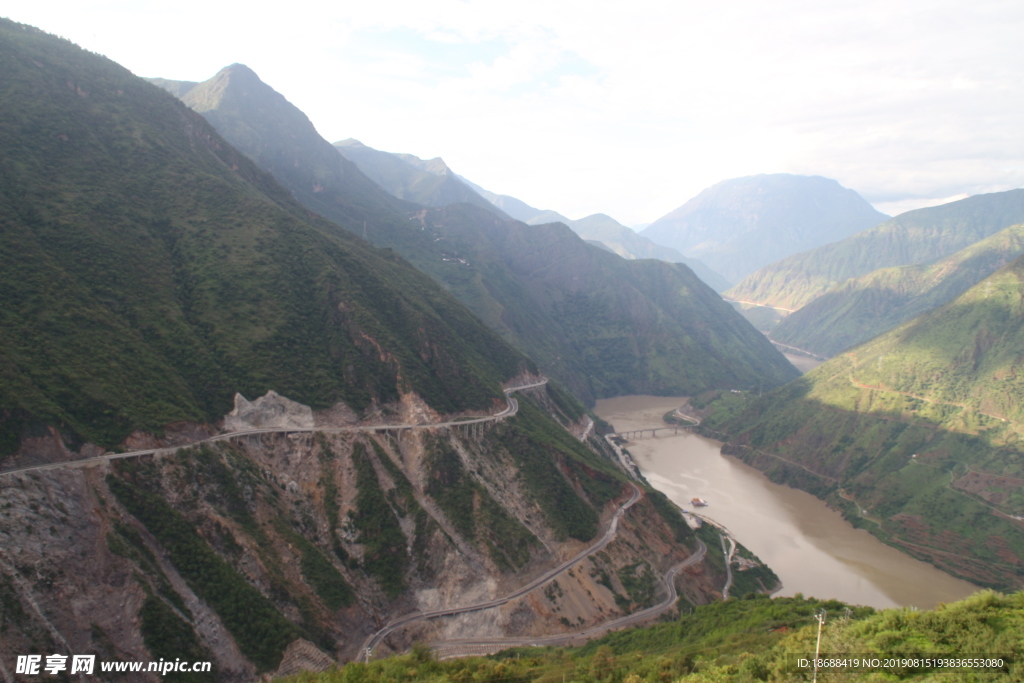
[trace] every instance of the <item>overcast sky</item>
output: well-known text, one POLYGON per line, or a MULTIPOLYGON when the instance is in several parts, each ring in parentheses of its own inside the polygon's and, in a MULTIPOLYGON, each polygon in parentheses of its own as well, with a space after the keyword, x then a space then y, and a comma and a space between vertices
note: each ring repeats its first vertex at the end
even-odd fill
POLYGON ((320 133, 331 142, 352 136, 377 149, 443 158, 456 171, 484 187, 575 218, 602 211, 629 225, 651 222, 719 180, 752 174, 782 172, 833 177, 889 214, 968 195, 1024 187, 1024 1, 815 1, 652 2, 441 0, 354 2, 144 2, 129 0, 8 0, 0 12, 114 59, 138 75, 202 81, 232 62, 245 63, 310 117, 320 133))

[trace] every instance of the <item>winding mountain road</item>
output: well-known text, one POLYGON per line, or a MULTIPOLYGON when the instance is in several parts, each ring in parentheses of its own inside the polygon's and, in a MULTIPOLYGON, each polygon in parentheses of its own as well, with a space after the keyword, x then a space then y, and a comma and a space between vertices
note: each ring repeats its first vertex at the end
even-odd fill
MULTIPOLYGON (((101 455, 77 460, 21 467, 0 472, 0 477, 30 472, 90 467, 116 460, 152 455, 169 455, 182 448, 254 435, 268 434, 373 432, 460 426, 497 421, 518 414, 518 401, 510 395, 517 391, 543 386, 549 381, 545 378, 539 381, 504 389, 507 401, 506 409, 490 416, 422 424, 409 423, 336 427, 281 427, 258 428, 228 432, 180 445, 101 455)), ((524 595, 553 579, 586 558, 606 547, 615 537, 619 523, 626 511, 642 497, 642 491, 630 481, 631 496, 615 513, 607 530, 597 542, 513 592, 503 597, 466 606, 409 614, 394 620, 368 638, 363 647, 363 661, 369 661, 375 648, 385 637, 399 628, 420 621, 483 610, 503 605, 524 595)), ((679 571, 700 561, 706 553, 706 546, 698 539, 698 551, 669 570, 662 579, 668 597, 657 605, 578 632, 538 638, 503 639, 486 639, 467 641, 449 641, 439 645, 439 651, 461 648, 484 647, 492 649, 497 646, 504 648, 518 645, 553 644, 586 637, 641 621, 670 608, 677 598, 674 580, 679 571)), ((594 425, 591 421, 584 433, 584 439, 594 425)))
POLYGON ((580 631, 549 636, 526 638, 460 639, 437 642, 430 645, 438 659, 450 657, 486 654, 511 647, 561 645, 583 638, 589 638, 619 628, 639 623, 664 612, 673 607, 678 597, 674 581, 679 572, 703 559, 707 551, 707 546, 698 538, 698 550, 684 561, 670 568, 661 579, 667 596, 658 604, 640 611, 580 631))
POLYGON ((729 592, 733 582, 732 562, 736 549, 736 543, 731 535, 722 534, 720 537, 722 545, 722 548, 725 559, 727 579, 722 592, 723 601, 729 599, 729 592), (727 550, 726 546, 726 541, 727 537, 730 546, 727 550))
POLYGON ((512 392, 543 386, 549 381, 546 377, 539 381, 504 389, 508 406, 503 410, 491 416, 422 424, 411 423, 336 427, 319 427, 259 428, 222 433, 211 437, 180 445, 120 453, 108 453, 98 456, 77 460, 22 467, 0 472, 0 476, 36 471, 88 467, 119 459, 131 458, 155 454, 172 454, 179 449, 236 438, 244 436, 277 433, 338 433, 369 432, 461 426, 494 421, 513 416, 518 412, 518 401, 510 396, 512 392))
POLYGON ((630 482, 632 490, 631 496, 615 513, 607 530, 600 540, 512 593, 500 598, 455 608, 413 613, 394 620, 368 638, 364 643, 363 652, 364 661, 369 661, 376 646, 388 635, 398 628, 418 621, 482 610, 503 605, 526 594, 549 581, 587 557, 601 550, 609 544, 616 534, 619 522, 626 511, 640 499, 642 492, 636 485, 630 482))

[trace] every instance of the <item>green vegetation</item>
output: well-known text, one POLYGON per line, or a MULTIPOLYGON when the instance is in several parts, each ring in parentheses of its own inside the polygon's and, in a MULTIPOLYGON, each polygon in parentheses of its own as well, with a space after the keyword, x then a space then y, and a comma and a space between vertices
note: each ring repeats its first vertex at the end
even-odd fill
POLYGON ((338 536, 339 514, 338 489, 331 471, 328 465, 324 460, 330 460, 334 458, 334 454, 325 443, 321 443, 321 477, 320 482, 323 492, 323 502, 333 549, 335 553, 343 562, 347 560, 347 554, 341 545, 338 536))
POLYGON ((886 268, 842 282, 782 320, 772 331, 773 340, 829 357, 896 327, 926 311, 946 303, 1024 252, 1024 225, 1014 225, 945 258, 928 264, 886 268))
POLYGON ((264 539, 248 502, 243 494, 242 487, 236 477, 241 476, 246 478, 245 484, 254 489, 259 485, 251 471, 252 463, 229 447, 219 446, 215 449, 204 444, 197 447, 181 451, 179 456, 185 459, 184 465, 197 473, 201 484, 210 489, 205 498, 209 502, 237 522, 249 533, 257 536, 265 543, 264 539), (226 457, 231 466, 224 462, 226 457))
POLYGON ((545 391, 559 412, 570 422, 575 422, 582 418, 586 413, 586 408, 576 399, 560 387, 554 382, 549 381, 545 386, 545 391))
MULTIPOLYGON (((487 658, 473 657, 436 662, 422 648, 411 654, 375 661, 369 664, 348 664, 334 672, 301 675, 287 680, 292 683, 382 683, 386 681, 477 681, 483 683, 494 681, 564 681, 594 683, 601 681, 669 683, 693 674, 729 672, 732 680, 747 681, 764 680, 776 670, 775 659, 785 660, 795 634, 811 632, 815 611, 823 608, 842 619, 845 606, 835 601, 824 602, 800 597, 771 599, 760 597, 716 603, 685 611, 678 621, 611 633, 577 648, 528 648, 509 650, 487 658)), ((874 617, 871 608, 852 608, 850 626, 874 617)))
POLYGON ((191 613, 180 594, 175 591, 156 559, 136 529, 122 522, 117 522, 114 527, 116 533, 108 533, 106 540, 108 547, 113 553, 134 561, 154 583, 158 594, 182 613, 189 619, 193 618, 191 613))
MULTIPOLYGON (((143 639, 153 661, 161 660, 174 661, 179 658, 184 661, 198 662, 213 661, 213 655, 201 642, 189 624, 162 600, 149 593, 138 613, 143 639)), ((214 681, 219 679, 215 668, 208 672, 170 672, 164 677, 169 681, 179 681, 183 683, 214 681)))
POLYGON ((136 428, 156 433, 174 421, 214 421, 230 410, 235 390, 254 398, 270 389, 318 409, 343 400, 357 410, 413 390, 440 412, 488 408, 501 398, 500 382, 534 366, 435 284, 390 251, 377 249, 303 209, 285 190, 176 99, 106 59, 33 29, 5 20, 0 25, 0 84, 4 114, 0 128, 0 225, 0 284, 6 296, 0 315, 0 431, 4 453, 14 450, 21 436, 51 424, 60 427, 72 444, 85 440, 112 447, 136 428))
POLYGON ((562 537, 590 540, 597 532, 598 516, 594 508, 603 506, 622 493, 624 476, 609 462, 598 459, 590 450, 543 413, 532 401, 524 397, 519 400, 519 411, 516 417, 499 424, 488 433, 488 440, 494 449, 505 450, 516 464, 526 492, 539 505, 552 529, 562 537), (575 480, 589 498, 589 504, 578 496, 569 479, 575 480))
POLYGON ((300 568, 304 578, 314 589, 317 596, 329 610, 333 611, 354 604, 354 594, 351 588, 344 578, 325 555, 315 546, 299 534, 289 536, 299 548, 301 553, 300 568))
POLYGON ((758 681, 810 680, 813 669, 798 662, 814 655, 817 635, 816 612, 825 611, 820 653, 825 658, 851 656, 881 659, 991 657, 1003 658, 1003 667, 968 669, 940 669, 898 664, 859 671, 820 671, 820 681, 959 681, 979 683, 1021 679, 1024 669, 1024 594, 1004 595, 985 591, 966 599, 931 610, 893 609, 883 611, 800 597, 770 599, 760 595, 686 609, 676 622, 615 632, 576 648, 529 648, 510 650, 491 656, 434 661, 422 646, 409 654, 362 664, 352 664, 321 674, 305 674, 287 679, 287 683, 355 683, 475 681, 481 683, 505 681, 663 683, 754 683, 758 681))
POLYGON ((772 479, 808 490, 844 510, 847 518, 899 548, 982 585, 1004 588, 1024 585, 1024 539, 1011 515, 1024 516, 1024 445, 1018 432, 1024 423, 1024 380, 1017 367, 1024 338, 1024 261, 1021 257, 950 302, 819 366, 808 375, 759 399, 747 398, 745 406, 730 405, 706 419, 701 427, 731 434, 726 451, 765 471, 772 479))
POLYGON ((429 441, 426 462, 431 476, 424 490, 434 499, 458 532, 470 541, 481 541, 498 568, 504 570, 517 568, 529 561, 531 550, 539 544, 536 537, 520 522, 507 513, 466 469, 459 455, 443 437, 436 437, 429 441))
MULTIPOLYGON (((770 567, 762 563, 756 567, 745 569, 733 567, 733 583, 730 590, 730 595, 748 597, 764 594, 778 588, 780 584, 779 578, 770 567)), ((738 546, 738 554, 758 562, 761 561, 742 546, 738 546)))
POLYGON ((881 268, 927 263, 947 256, 978 242, 1003 229, 1024 221, 1024 189, 979 195, 944 205, 910 211, 842 240, 782 259, 756 272, 725 293, 729 298, 797 310, 846 279, 862 276, 881 268))
POLYGON ((644 492, 648 499, 659 515, 671 530, 675 541, 682 542, 692 536, 692 531, 683 518, 679 509, 675 504, 671 502, 665 494, 652 488, 644 492))
POLYGON ((407 540, 401 528, 398 517, 388 502, 382 490, 379 480, 363 444, 359 441, 353 445, 352 459, 356 472, 358 491, 356 502, 358 512, 351 521, 360 534, 358 540, 365 548, 363 564, 367 572, 376 578, 387 595, 394 598, 405 589, 405 573, 409 563, 408 553, 406 549, 407 540))
POLYGON ((638 609, 652 606, 655 602, 658 581, 653 570, 646 561, 639 561, 623 567, 617 570, 616 574, 628 596, 628 601, 617 595, 615 596, 616 602, 622 610, 628 613, 638 609))
MULTIPOLYGON (((335 144, 336 149, 346 158, 358 166, 360 170, 395 197, 426 206, 442 206, 459 203, 469 203, 504 216, 499 210, 459 180, 440 158, 423 160, 409 154, 393 154, 368 147, 352 138, 335 144)), ((186 98, 185 102, 203 114, 206 109, 194 106, 190 98, 186 98)))
POLYGON ((0 609, 0 633, 5 632, 10 625, 21 627, 27 623, 28 616, 21 604, 12 581, 8 576, 0 573, 0 609))
POLYGON ((391 502, 403 516, 416 513, 421 509, 416 499, 411 484, 405 474, 390 458, 376 441, 370 442, 376 455, 377 459, 388 473, 394 484, 394 488, 389 491, 391 502))
POLYGON ((195 593, 214 609, 237 643, 242 653, 263 671, 277 667, 286 646, 299 635, 296 627, 286 620, 271 602, 252 586, 235 570, 214 552, 187 520, 161 497, 113 474, 107 476, 107 483, 121 505, 142 522, 168 552, 175 567, 195 593))

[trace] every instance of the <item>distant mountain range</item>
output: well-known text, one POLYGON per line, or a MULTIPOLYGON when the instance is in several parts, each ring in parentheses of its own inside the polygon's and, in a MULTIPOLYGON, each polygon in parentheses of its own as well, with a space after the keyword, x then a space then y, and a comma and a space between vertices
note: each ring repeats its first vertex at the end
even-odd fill
POLYGON ((568 226, 585 240, 601 243, 610 251, 628 259, 656 259, 674 263, 683 263, 692 269, 697 276, 716 291, 721 292, 729 288, 730 283, 698 259, 686 257, 676 250, 653 242, 605 214, 598 213, 574 221, 554 211, 537 209, 513 197, 495 194, 459 176, 463 181, 495 206, 514 218, 532 225, 560 222, 568 226))
POLYGON ((1012 225, 1024 222, 1024 189, 979 195, 944 205, 910 211, 842 240, 782 259, 754 273, 725 293, 727 298, 796 310, 847 279, 861 276, 881 268, 927 263, 950 255, 1012 225))
POLYGON ((640 234, 652 241, 676 249, 688 257, 699 259, 732 282, 738 282, 757 270, 781 258, 850 236, 882 221, 888 217, 877 211, 854 191, 843 187, 837 181, 817 176, 800 176, 785 174, 771 174, 746 177, 723 181, 705 190, 681 206, 650 224, 640 234))
POLYGON ((729 288, 730 283, 698 260, 686 257, 676 250, 653 243, 605 214, 595 214, 579 220, 572 220, 554 211, 537 209, 513 197, 494 193, 453 172, 440 158, 425 161, 413 155, 384 152, 368 147, 354 139, 334 143, 335 147, 369 177, 395 197, 412 201, 426 206, 437 207, 458 203, 473 204, 532 225, 560 222, 568 226, 579 236, 627 259, 653 258, 669 262, 686 264, 706 283, 718 292, 729 288))
POLYGON ((949 256, 926 264, 883 268, 859 277, 846 280, 781 320, 770 334, 774 341, 829 357, 885 332, 926 311, 948 302, 1011 261, 1024 252, 1024 225, 1016 225, 1005 229, 949 256))
MULTIPOLYGON (((794 376, 792 368, 764 339, 685 268, 655 261, 627 261, 586 244, 569 230, 556 224, 529 226, 506 218, 485 200, 428 208, 402 201, 373 183, 336 149, 320 137, 304 115, 244 66, 234 65, 187 92, 185 102, 205 115, 226 139, 262 165, 310 209, 380 246, 390 246, 445 286, 482 319, 585 400, 627 393, 687 394, 713 386, 775 385, 794 376)), ((414 168, 410 161, 350 143, 341 151, 357 149, 361 157, 376 159, 380 168, 402 164, 422 175, 434 175, 414 168)))
MULTIPOLYGON (((423 160, 410 154, 393 154, 376 150, 352 139, 333 143, 340 153, 359 167, 361 171, 392 195, 429 207, 437 207, 458 203, 472 204, 493 211, 497 210, 493 205, 461 181, 440 158, 423 160)), ((504 213, 499 211, 499 216, 508 217, 504 213)))

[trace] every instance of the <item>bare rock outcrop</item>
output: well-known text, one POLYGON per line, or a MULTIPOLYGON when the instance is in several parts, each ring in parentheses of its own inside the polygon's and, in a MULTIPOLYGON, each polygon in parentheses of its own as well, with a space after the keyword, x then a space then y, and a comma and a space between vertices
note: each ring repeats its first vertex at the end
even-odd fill
POLYGON ((224 418, 224 426, 227 431, 239 431, 249 429, 276 428, 280 429, 297 428, 311 428, 315 426, 312 409, 308 406, 293 401, 270 390, 263 396, 251 402, 239 393, 235 394, 235 408, 224 418))

